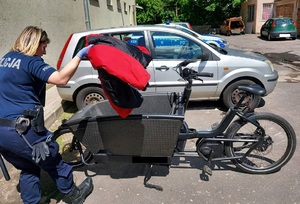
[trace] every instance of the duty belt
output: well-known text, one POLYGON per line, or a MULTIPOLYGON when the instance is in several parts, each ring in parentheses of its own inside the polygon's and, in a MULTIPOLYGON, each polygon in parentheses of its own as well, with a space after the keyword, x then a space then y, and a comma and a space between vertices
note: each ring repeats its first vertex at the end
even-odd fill
POLYGON ((0 118, 0 126, 9 127, 15 127, 16 122, 14 121, 16 120, 12 120, 4 118, 0 118))

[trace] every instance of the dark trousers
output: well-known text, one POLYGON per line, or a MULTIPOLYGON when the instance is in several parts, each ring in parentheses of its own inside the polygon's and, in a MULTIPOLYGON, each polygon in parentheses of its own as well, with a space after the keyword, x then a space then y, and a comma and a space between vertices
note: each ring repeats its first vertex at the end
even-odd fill
MULTIPOLYGON (((37 165, 32 159, 32 152, 31 148, 27 145, 23 138, 17 133, 13 127, 4 127, 0 126, 0 151, 4 158, 9 162, 15 167, 20 170, 21 170, 19 183, 20 181, 21 198, 25 204, 30 203, 37 203, 41 200, 40 183, 40 175, 41 169, 48 173, 55 183, 59 191, 65 194, 69 193, 74 184, 73 179, 72 167, 65 163, 62 159, 61 155, 58 153, 59 147, 56 141, 49 142, 50 155, 45 161, 41 161, 37 165)), ((40 134, 38 134, 31 129, 24 135, 30 144, 34 144, 38 142, 46 139, 52 133, 49 131, 45 131, 40 134)))

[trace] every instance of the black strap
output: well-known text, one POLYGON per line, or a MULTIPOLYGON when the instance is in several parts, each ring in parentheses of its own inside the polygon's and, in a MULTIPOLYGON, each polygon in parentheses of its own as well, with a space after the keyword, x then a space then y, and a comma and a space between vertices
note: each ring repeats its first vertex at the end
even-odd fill
POLYGON ((4 118, 0 118, 0 126, 9 127, 15 127, 15 120, 11 120, 4 118))

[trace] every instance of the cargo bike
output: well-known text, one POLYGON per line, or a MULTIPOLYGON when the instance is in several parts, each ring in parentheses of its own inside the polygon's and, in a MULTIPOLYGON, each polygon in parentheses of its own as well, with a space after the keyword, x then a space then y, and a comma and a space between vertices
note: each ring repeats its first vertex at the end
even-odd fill
POLYGON ((90 165, 107 162, 117 162, 140 163, 149 165, 149 170, 145 173, 144 186, 162 190, 162 188, 148 183, 153 165, 163 165, 170 166, 173 158, 184 156, 192 152, 184 149, 187 141, 193 139, 197 140, 193 153, 206 161, 202 172, 212 175, 212 162, 217 161, 230 160, 243 172, 254 174, 266 174, 278 171, 292 158, 296 147, 296 137, 293 127, 283 118, 272 113, 263 112, 261 113, 255 112, 250 102, 253 97, 263 97, 266 92, 262 87, 256 84, 249 86, 238 86, 240 100, 227 111, 221 122, 213 126, 211 130, 198 130, 190 128, 184 118, 192 88, 192 80, 200 80, 204 77, 212 77, 212 73, 200 73, 187 67, 191 60, 185 60, 173 68, 186 82, 183 92, 164 94, 145 95, 143 103, 140 108, 134 109, 128 117, 120 118, 107 101, 89 105, 78 111, 69 119, 63 122, 59 128, 54 132, 54 138, 60 140, 61 152, 65 161, 75 167, 86 165, 90 165))

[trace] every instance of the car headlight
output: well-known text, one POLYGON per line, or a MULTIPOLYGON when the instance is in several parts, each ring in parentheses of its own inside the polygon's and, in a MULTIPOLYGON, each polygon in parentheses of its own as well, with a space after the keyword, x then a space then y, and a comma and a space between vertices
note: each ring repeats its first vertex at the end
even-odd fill
POLYGON ((269 60, 265 60, 265 61, 269 66, 272 71, 274 71, 274 68, 272 62, 269 60))

